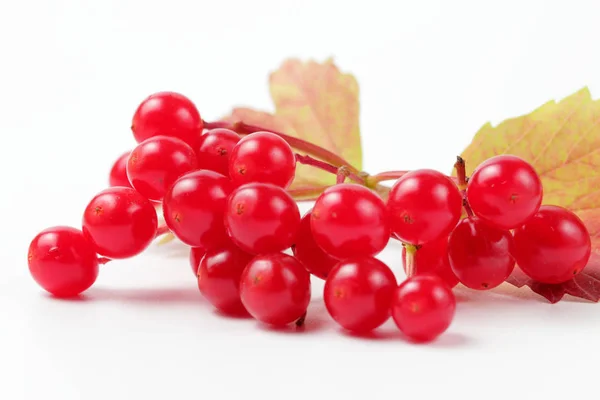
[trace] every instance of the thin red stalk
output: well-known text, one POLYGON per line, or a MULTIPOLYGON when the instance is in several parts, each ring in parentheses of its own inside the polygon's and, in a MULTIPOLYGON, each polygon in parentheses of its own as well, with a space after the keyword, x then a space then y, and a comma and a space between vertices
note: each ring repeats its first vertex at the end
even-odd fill
POLYGON ((337 167, 324 161, 318 160, 310 156, 306 155, 296 154, 296 159, 299 163, 312 166, 333 174, 337 175, 337 183, 342 183, 346 177, 350 178, 353 181, 365 185, 365 179, 358 175, 350 171, 350 170, 347 166, 343 166, 337 167))
POLYGON ((110 259, 105 257, 98 257, 98 263, 102 265, 103 265, 113 260, 110 259))
POLYGON ((291 196, 299 201, 307 201, 312 199, 316 199, 319 195, 325 191, 329 186, 317 186, 315 187, 311 187, 292 189, 288 189, 287 191, 291 196))
POLYGON ((460 190, 462 191, 466 190, 468 180, 466 176, 466 165, 465 161, 462 157, 458 156, 454 166, 457 176, 457 184, 460 190))
POLYGON ((305 312, 295 323, 295 324, 297 328, 301 328, 304 327, 306 318, 307 316, 307 312, 305 312))
POLYGON ((210 122, 204 121, 204 127, 208 129, 221 128, 225 128, 233 130, 242 135, 248 134, 260 131, 267 131, 279 136, 294 148, 300 151, 304 152, 329 163, 337 167, 346 166, 353 174, 359 174, 359 171, 344 159, 336 154, 326 149, 309 142, 283 133, 242 122, 231 123, 223 121, 210 122))
POLYGON ((385 181, 392 180, 396 180, 400 178, 404 175, 410 171, 388 171, 369 176, 366 178, 367 186, 373 188, 379 183, 385 181))
POLYGON ((165 225, 158 227, 157 232, 155 236, 156 237, 158 237, 170 232, 170 229, 165 225))
POLYGON ((344 183, 345 179, 349 176, 349 174, 348 170, 343 167, 340 167, 337 172, 336 175, 336 184, 340 184, 344 183))
POLYGON ((465 161, 462 157, 458 156, 454 166, 457 176, 457 186, 459 187, 462 197, 463 207, 468 216, 471 217, 473 216, 473 212, 467 199, 466 192, 468 181, 466 174, 466 165, 465 161))
POLYGON ((474 214, 466 197, 463 197, 463 207, 465 211, 469 217, 472 217, 474 214))

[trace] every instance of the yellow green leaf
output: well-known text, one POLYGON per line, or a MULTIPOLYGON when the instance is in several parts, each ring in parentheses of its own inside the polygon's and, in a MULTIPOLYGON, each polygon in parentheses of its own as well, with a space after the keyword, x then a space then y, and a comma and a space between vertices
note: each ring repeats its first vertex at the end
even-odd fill
MULTIPOLYGON (((272 73, 269 80, 271 94, 275 107, 275 112, 271 113, 245 108, 236 108, 225 120, 231 122, 243 122, 270 130, 278 131, 304 140, 325 148, 340 156, 358 170, 362 170, 362 153, 359 124, 359 94, 358 83, 352 75, 343 73, 335 65, 331 59, 319 64, 313 61, 305 62, 292 59, 284 62, 279 69, 272 73)), ((335 177, 331 174, 309 166, 298 165, 296 176, 290 190, 307 190, 335 183, 335 177)))

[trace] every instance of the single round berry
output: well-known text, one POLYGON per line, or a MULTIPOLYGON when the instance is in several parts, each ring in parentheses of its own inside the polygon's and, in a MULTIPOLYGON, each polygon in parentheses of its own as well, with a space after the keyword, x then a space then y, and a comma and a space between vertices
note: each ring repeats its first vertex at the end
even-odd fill
MULTIPOLYGON (((416 268, 414 272, 416 275, 427 274, 437 275, 451 288, 455 287, 459 281, 453 272, 451 268, 448 256, 448 237, 444 237, 435 241, 421 246, 416 252, 414 256, 414 264, 416 268)), ((406 250, 403 247, 402 257, 403 265, 406 272, 406 250)))
POLYGON ((189 144, 192 148, 197 149, 203 128, 203 122, 197 109, 190 99, 178 93, 172 92, 160 92, 147 97, 138 107, 134 115, 131 128, 135 138, 140 143, 152 137, 162 135, 168 136, 180 139, 189 144))
POLYGON ((240 282, 243 271, 252 258, 250 254, 244 252, 234 245, 230 243, 221 247, 211 249, 205 254, 200 263, 197 275, 198 279, 198 286, 201 293, 214 307, 227 314, 241 314, 245 313, 245 309, 241 302, 240 295, 240 282))
POLYGON ((363 258, 351 258, 340 262, 331 270, 324 287, 324 299, 327 310, 333 319, 340 325, 347 330, 359 333, 366 333, 382 325, 390 317, 390 305, 397 282, 394 275, 388 266, 377 259, 370 257, 363 258))
POLYGON ((255 132, 241 139, 232 150, 229 162, 229 175, 236 186, 251 182, 270 183, 285 188, 289 186, 294 178, 296 161, 293 150, 287 142, 275 134, 268 132, 255 132))
POLYGON ((116 160, 111 168, 109 178, 109 186, 116 186, 131 187, 127 174, 126 168, 130 153, 129 151, 124 153, 116 160))
POLYGON ((556 206, 542 206, 537 213, 522 226, 514 231, 515 257, 518 265, 527 275, 536 281, 549 284, 559 284, 570 280, 586 267, 591 253, 591 242, 590 235, 584 224, 579 217, 572 212, 564 208, 556 206))
POLYGON ((111 187, 97 194, 88 204, 83 214, 83 232, 87 239, 94 244, 97 253, 110 258, 118 259, 131 257, 140 253, 147 248, 155 237, 157 232, 157 217, 155 208, 151 202, 133 189, 124 187, 111 187))
POLYGON ((45 290, 58 297, 70 297, 78 295, 88 289, 96 280, 98 273, 98 258, 93 246, 84 236, 80 230, 70 227, 59 226, 42 230, 32 241, 29 247, 28 256, 29 270, 34 280, 45 290))
POLYGON ((455 297, 450 288, 437 276, 424 274, 411 277, 406 280, 395 290, 391 307, 392 318, 398 327, 406 336, 415 341, 420 342, 431 341, 447 330, 451 323, 455 314, 456 302, 455 297))
POLYGON ((310 273, 322 279, 326 279, 329 273, 339 260, 332 257, 323 251, 316 243, 314 239, 311 227, 311 210, 305 214, 300 223, 295 242, 292 248, 294 256, 303 264, 310 273))
POLYGON ((228 199, 224 221, 229 235, 233 242, 243 250, 255 254, 263 254, 281 251, 287 249, 293 244, 300 225, 300 215, 297 204, 289 194, 279 186, 263 183, 250 183, 242 186, 233 191, 228 199))
POLYGON ((541 204, 543 193, 542 183, 534 168, 528 163, 520 158, 510 155, 501 155, 490 158, 478 166, 468 182, 467 197, 474 214, 487 223, 501 229, 508 230, 516 228, 524 223, 537 212, 541 204))
POLYGON ((393 186, 389 194, 387 205, 390 221, 391 230, 401 241, 412 244, 419 245, 434 241, 448 235, 457 224, 461 214, 462 200, 460 193, 456 185, 446 176, 437 171, 426 169, 422 169, 409 172, 400 178, 393 186))
POLYGON ((189 257, 189 261, 191 269, 195 276, 197 276, 200 263, 202 259, 206 253, 206 249, 199 247, 192 247, 190 248, 189 257))
POLYGON ((129 158, 127 166, 127 173, 129 180, 134 188, 150 200, 162 200, 166 192, 180 176, 197 168, 197 160, 193 149, 183 141, 175 138, 164 136, 155 136, 138 145, 132 152, 129 158))
POLYGON ((515 261, 513 257, 513 237, 509 231, 502 230, 487 224, 476 217, 469 217, 461 221, 450 235, 448 243, 448 251, 449 259, 452 270, 461 283, 472 289, 485 290, 497 287, 507 279, 514 269, 515 261))
POLYGON ((354 257, 373 256, 380 252, 389 241, 390 231, 387 219, 385 204, 381 198, 373 191, 363 186, 348 183, 335 185, 325 190, 316 201, 311 215, 311 227, 315 241, 321 249, 331 256, 340 259, 354 257))
POLYGON ((187 174, 179 178, 166 193, 163 203, 163 211, 165 222, 174 235, 183 242, 191 246, 207 249, 224 244, 228 241, 223 220, 227 199, 231 191, 230 181, 224 176, 216 172, 207 170, 199 170, 187 174))
POLYGON ((198 159, 198 168, 212 170, 225 176, 229 176, 229 161, 231 153, 235 145, 240 141, 241 137, 236 133, 228 129, 217 128, 209 131, 200 137, 200 143, 197 151, 198 159))
POLYGON ((310 275, 300 262, 293 257, 282 253, 273 253, 265 255, 260 255, 251 260, 243 271, 240 283, 240 294, 242 303, 250 314, 256 319, 264 323, 277 326, 283 326, 298 320, 305 314, 311 297, 310 275))

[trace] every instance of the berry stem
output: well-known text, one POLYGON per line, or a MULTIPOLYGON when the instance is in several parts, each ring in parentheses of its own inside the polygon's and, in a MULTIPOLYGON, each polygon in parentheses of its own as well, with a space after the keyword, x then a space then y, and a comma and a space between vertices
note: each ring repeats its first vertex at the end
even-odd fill
POLYGON ((161 226, 159 226, 156 233, 155 237, 158 237, 170 232, 170 229, 165 225, 161 226))
POLYGON ((355 173, 351 172, 351 167, 344 165, 337 167, 333 165, 323 161, 318 160, 307 155, 296 154, 296 158, 297 162, 305 165, 309 165, 331 173, 336 175, 337 179, 336 180, 337 183, 343 183, 346 177, 350 178, 353 181, 360 184, 365 185, 365 179, 355 173))
POLYGON ((300 201, 304 201, 313 200, 319 197, 329 186, 315 186, 313 187, 305 187, 293 189, 288 189, 287 191, 295 200, 300 201))
POLYGON ((301 328, 304 327, 307 314, 307 312, 303 312, 305 313, 295 322, 295 324, 297 328, 301 328))
POLYGON ((374 187, 377 183, 390 180, 395 180, 400 178, 404 175, 410 171, 387 171, 373 175, 367 177, 366 182, 368 187, 374 187))
POLYGON ((405 261, 407 279, 413 276, 417 273, 417 267, 415 258, 416 252, 419 247, 411 244, 403 243, 406 251, 405 254, 405 261))
POLYGON ((359 171, 343 158, 332 152, 326 149, 301 139, 287 135, 283 133, 253 125, 247 124, 241 121, 234 123, 223 121, 209 122, 204 120, 204 126, 206 129, 225 128, 230 129, 241 135, 245 135, 260 131, 267 131, 279 136, 286 141, 289 145, 298 150, 306 153, 314 157, 324 161, 336 167, 346 166, 353 174, 359 174, 359 171))
POLYGON ((102 265, 103 265, 111 261, 113 261, 109 258, 105 257, 98 257, 98 263, 102 265))
POLYGON ((457 179, 456 183, 460 190, 462 198, 463 207, 468 216, 471 217, 473 216, 473 212, 467 199, 466 192, 467 187, 468 179, 466 175, 466 164, 465 160, 461 157, 457 155, 457 160, 454 165, 455 171, 456 169, 457 179))
POLYGON ((463 207, 466 213, 469 217, 473 217, 474 214, 466 197, 463 196, 463 202, 462 200, 463 207))
POLYGON ((350 173, 347 168, 346 169, 343 165, 342 167, 339 167, 336 174, 336 184, 339 184, 344 183, 345 179, 350 175, 350 173))
POLYGON ((461 191, 465 191, 467 187, 468 178, 466 176, 466 165, 465 161, 462 157, 458 156, 457 155, 457 160, 454 165, 455 171, 456 169, 457 179, 457 184, 459 188, 461 191))

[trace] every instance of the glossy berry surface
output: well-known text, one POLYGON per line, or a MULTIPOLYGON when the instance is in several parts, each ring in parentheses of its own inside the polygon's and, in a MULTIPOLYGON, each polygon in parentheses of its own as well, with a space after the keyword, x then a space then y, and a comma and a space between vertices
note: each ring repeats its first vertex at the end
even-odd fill
POLYGON ((537 213, 522 226, 514 231, 515 257, 520 268, 529 276, 536 281, 551 284, 556 284, 568 281, 583 270, 587 264, 591 253, 591 242, 589 233, 581 219, 569 210, 556 206, 542 206, 537 213))
POLYGON ((116 160, 111 168, 109 176, 109 186, 116 186, 131 187, 127 174, 126 168, 130 152, 125 152, 116 160))
POLYGON ((229 161, 231 153, 236 144, 240 141, 241 137, 236 133, 228 129, 217 128, 207 132, 200 137, 199 145, 197 150, 198 160, 198 168, 212 170, 225 176, 229 176, 229 161))
POLYGON ((197 276, 200 263, 202 259, 206 253, 206 249, 199 247, 191 247, 189 253, 189 262, 191 269, 195 276, 197 276))
POLYGON ((243 271, 240 284, 240 294, 242 302, 248 312, 256 319, 264 323, 277 326, 283 326, 298 320, 306 312, 311 296, 310 275, 300 262, 293 257, 282 253, 273 253, 266 255, 260 255, 251 260, 243 271))
POLYGON ((534 168, 527 162, 515 156, 509 155, 499 155, 489 159, 478 166, 468 182, 467 197, 473 212, 481 219, 491 225, 507 230, 516 228, 525 222, 536 213, 540 206, 543 194, 542 183, 534 168))
MULTIPOLYGON (((459 281, 453 272, 451 268, 448 256, 448 237, 444 237, 433 242, 429 242, 418 249, 414 255, 415 275, 428 274, 437 275, 451 288, 455 287, 459 281)), ((403 265, 406 272, 406 251, 403 247, 402 258, 403 265)))
POLYGON ((234 185, 239 186, 243 184, 253 182, 268 183, 287 188, 293 180, 295 174, 296 162, 294 152, 288 143, 275 134, 268 132, 255 132, 241 139, 232 150, 229 163, 229 175, 234 185))
POLYGON ((505 281, 514 269, 515 261, 513 255, 513 238, 511 232, 496 228, 482 221, 476 217, 469 217, 461 221, 450 235, 448 243, 448 252, 451 268, 462 284, 472 289, 485 290, 496 287, 505 281))
POLYGON ((231 240, 243 250, 255 254, 263 254, 281 251, 287 249, 293 244, 300 225, 300 215, 297 204, 285 190, 278 186, 262 183, 250 183, 242 186, 234 190, 228 200, 225 215, 225 225, 231 240))
POLYGON ((150 200, 162 200, 166 192, 179 177, 188 172, 197 169, 197 161, 196 156, 192 148, 184 142, 178 139, 164 136, 155 136, 141 143, 132 151, 127 164, 127 172, 129 180, 134 188, 150 200))
POLYGON ((223 220, 227 199, 231 191, 230 181, 224 176, 216 172, 207 170, 199 170, 187 174, 179 178, 167 192, 163 202, 163 214, 166 223, 175 236, 187 245, 207 249, 224 244, 228 241, 223 220))
POLYGON ((400 330, 411 339, 418 342, 425 342, 433 340, 445 331, 450 325, 454 317, 456 305, 455 297, 451 290, 439 277, 432 275, 420 275, 409 278, 401 283, 394 293, 391 308, 392 318, 400 330))
POLYGON ((214 248, 206 252, 200 263, 197 275, 198 281, 198 286, 201 293, 214 307, 226 314, 245 314, 245 309, 241 302, 240 295, 240 282, 243 271, 252 258, 252 255, 244 252, 234 245, 230 243, 221 247, 214 248))
POLYGON ((336 265, 327 278, 324 289, 324 299, 327 310, 333 319, 340 325, 347 330, 359 333, 366 333, 382 325, 390 317, 390 306, 393 294, 397 284, 394 274, 386 264, 372 257, 353 258, 342 261, 336 265))
POLYGON ((329 273, 339 260, 332 257, 323 251, 316 243, 313 236, 310 222, 312 210, 304 215, 300 223, 296 239, 292 249, 295 256, 306 268, 311 274, 325 280, 329 273))
POLYGON ((387 205, 390 221, 391 230, 402 242, 419 245, 434 241, 448 235, 457 224, 462 210, 462 199, 458 188, 449 178, 437 171, 426 169, 422 169, 409 172, 400 178, 393 186, 389 194, 387 205))
POLYGON ((339 259, 377 255, 389 241, 390 231, 384 202, 375 192, 363 186, 348 183, 335 185, 325 190, 316 201, 311 215, 311 227, 315 241, 321 249, 331 256, 339 259))
POLYGON ((34 280, 45 290, 58 297, 71 297, 82 293, 94 283, 98 274, 98 259, 91 243, 86 239, 81 231, 72 227, 58 226, 42 230, 32 241, 29 246, 28 259, 29 270, 34 280))
POLYGON ((197 149, 203 128, 203 122, 197 109, 190 99, 181 94, 173 92, 158 92, 144 99, 135 112, 131 126, 135 139, 140 143, 151 137, 162 135, 178 138, 189 144, 192 148, 197 149))
POLYGON ((118 259, 131 257, 140 253, 147 248, 155 237, 157 232, 157 217, 155 208, 153 204, 133 189, 122 187, 113 187, 104 190, 96 195, 88 204, 85 209, 82 222, 84 235, 94 246, 97 253, 106 257, 118 259))

